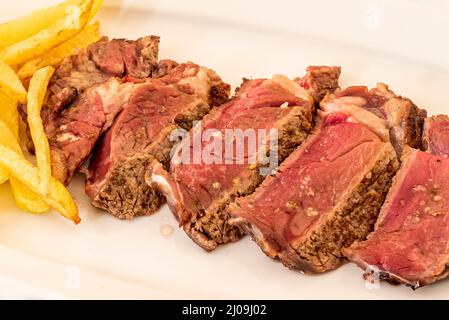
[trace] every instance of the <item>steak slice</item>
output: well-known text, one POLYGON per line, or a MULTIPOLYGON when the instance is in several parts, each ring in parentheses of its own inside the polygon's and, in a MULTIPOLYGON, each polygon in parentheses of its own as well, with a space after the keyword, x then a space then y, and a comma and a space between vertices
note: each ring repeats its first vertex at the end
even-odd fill
POLYGON ((364 239, 371 230, 389 187, 391 178, 398 167, 398 163, 395 152, 391 144, 382 140, 371 128, 358 121, 354 116, 336 112, 324 116, 310 137, 281 164, 275 175, 268 177, 252 195, 239 198, 230 208, 230 212, 234 218, 232 222, 243 227, 269 257, 279 259, 287 267, 308 272, 324 272, 338 267, 344 260, 340 250, 358 240, 364 239))
MULTIPOLYGON (((226 210, 227 205, 239 196, 252 193, 263 180, 265 175, 275 168, 259 157, 256 161, 257 154, 268 156, 267 160, 277 158, 281 161, 303 141, 311 128, 313 111, 313 99, 309 93, 297 83, 283 76, 277 75, 270 79, 244 80, 232 100, 205 117, 178 146, 172 159, 169 174, 159 163, 153 163, 147 174, 147 183, 158 187, 166 197, 169 205, 186 233, 193 241, 206 250, 213 250, 220 244, 238 240, 244 234, 239 226, 233 226, 228 223, 229 216, 226 210), (277 133, 277 150, 268 148, 264 152, 263 148, 249 149, 249 142, 240 144, 242 140, 238 138, 238 133, 245 133, 260 140, 266 138, 266 145, 276 141, 266 135, 271 128, 277 133), (209 149, 216 141, 221 147, 213 150, 209 149), (265 129, 266 133, 256 136, 260 129, 265 129), (180 161, 187 154, 187 160, 180 161), (206 138, 206 132, 212 133, 206 138), (242 157, 237 157, 239 151, 242 157)), ((277 167, 278 161, 273 162, 277 167)))
POLYGON ((433 154, 438 155, 445 156, 449 156, 449 117, 446 115, 439 115, 427 118, 424 123, 423 138, 423 145, 424 149, 433 154))
MULTIPOLYGON (((449 159, 417 150, 410 149, 404 155, 401 168, 394 180, 392 187, 376 224, 375 230, 366 241, 356 243, 343 251, 346 257, 364 269, 371 265, 371 270, 379 270, 380 278, 391 281, 404 283, 414 288, 429 284, 447 276, 448 272, 447 267, 449 260, 449 211, 447 182, 449 178, 449 159)), ((370 276, 369 271, 365 276, 370 276)))
POLYGON ((158 55, 159 37, 153 36, 148 36, 134 41, 123 39, 117 39, 109 40, 106 36, 85 49, 81 49, 78 54, 68 57, 56 68, 55 73, 49 84, 49 98, 45 107, 55 112, 59 112, 73 102, 88 89, 95 85, 103 83, 112 77, 117 77, 121 78, 127 76, 134 78, 143 79, 150 77, 157 66, 158 62, 158 55))
POLYGON ((68 185, 73 175, 88 158, 101 134, 107 130, 112 124, 116 116, 122 109, 129 99, 135 85, 132 83, 122 83, 118 78, 112 78, 104 83, 93 87, 85 91, 74 106, 65 109, 59 113, 51 112, 47 109, 42 111, 42 118, 45 125, 45 131, 49 141, 53 176, 65 184, 68 185))
POLYGON ((149 79, 144 83, 135 85, 126 105, 111 127, 101 139, 90 162, 86 192, 91 199, 94 206, 101 208, 121 219, 142 215, 149 215, 159 208, 164 199, 157 190, 146 185, 144 179, 144 172, 145 168, 151 160, 155 159, 168 168, 171 149, 178 140, 173 139, 172 134, 181 128, 185 130, 190 129, 194 121, 200 120, 213 106, 219 105, 227 101, 229 97, 230 86, 226 84, 211 70, 192 63, 186 63, 175 66, 171 63, 164 63, 164 75, 157 78, 149 79))
MULTIPOLYGON (((122 84, 120 78, 125 77, 129 79, 145 79, 151 76, 157 67, 159 37, 151 36, 132 41, 123 39, 116 39, 109 41, 106 37, 84 49, 77 54, 67 58, 57 67, 48 87, 49 97, 41 112, 46 133, 51 147, 52 167, 53 175, 66 185, 70 182, 72 176, 89 156, 96 141, 102 132, 110 126, 115 116, 119 112, 129 96, 132 86, 127 84, 122 84)), ((21 114, 26 124, 26 105, 20 107, 21 114)), ((34 146, 29 138, 28 149, 33 152, 34 146)))
POLYGON ((425 140, 429 149, 430 153, 408 148, 404 152, 401 167, 394 179, 393 183, 375 226, 374 232, 370 234, 366 241, 355 243, 350 247, 343 250, 344 255, 365 270, 365 277, 372 277, 375 271, 380 279, 406 284, 415 289, 446 277, 449 273, 449 190, 447 183, 449 176, 449 160, 445 151, 449 149, 445 139, 446 129, 449 123, 449 118, 445 116, 438 116, 426 119, 425 132, 425 140))
POLYGON ((342 105, 347 109, 357 107, 365 109, 385 120, 390 133, 390 139, 399 157, 405 145, 415 148, 421 148, 421 139, 423 124, 427 114, 425 110, 419 108, 409 99, 397 95, 392 91, 385 84, 379 83, 376 88, 370 90, 366 87, 362 86, 349 87, 343 90, 338 90, 332 95, 326 98, 327 104, 327 108, 330 110, 335 108, 340 109, 342 105))

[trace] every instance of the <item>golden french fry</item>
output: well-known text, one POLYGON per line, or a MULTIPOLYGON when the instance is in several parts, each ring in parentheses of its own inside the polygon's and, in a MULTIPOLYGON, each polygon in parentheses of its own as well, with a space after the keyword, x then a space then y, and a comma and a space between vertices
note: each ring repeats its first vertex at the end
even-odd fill
POLYGON ((10 177, 10 184, 11 188, 17 207, 22 210, 32 213, 42 213, 47 212, 50 208, 48 204, 38 195, 33 192, 25 185, 13 177, 10 177))
MULTIPOLYGON (((0 143, 5 143, 3 144, 9 143, 13 143, 15 142, 15 138, 11 132, 6 124, 1 120, 0 121, 0 143)), ((9 178, 9 176, 8 172, 4 169, 0 167, 0 182, 2 183, 6 182, 9 178)), ((20 153, 20 147, 15 147, 15 151, 19 151, 20 153)))
POLYGON ((51 178, 50 185, 50 191, 48 195, 42 194, 39 184, 39 177, 37 168, 36 168, 19 154, 13 150, 0 143, 0 167, 7 170, 10 176, 15 178, 21 183, 29 187, 31 191, 41 196, 44 201, 50 206, 57 210, 63 216, 73 221, 77 224, 80 220, 77 207, 69 192, 60 182, 53 178, 51 178))
POLYGON ((9 176, 8 176, 7 172, 4 172, 6 171, 0 168, 0 184, 2 184, 8 181, 9 180, 9 176))
POLYGON ((54 68, 50 66, 37 70, 30 81, 27 98, 27 119, 35 150, 39 179, 39 183, 41 194, 48 195, 50 187, 51 173, 50 147, 45 132, 41 117, 41 111, 47 91, 48 84, 54 72, 54 68))
MULTIPOLYGON (((0 120, 4 120, 2 124, 7 130, 7 140, 12 139, 18 140, 18 120, 17 101, 11 96, 7 94, 4 90, 0 90, 0 120)), ((9 180, 7 172, 0 168, 0 185, 9 180)), ((0 129, 0 135, 2 134, 2 131, 0 129)), ((0 136, 0 140, 3 138, 0 136)))
POLYGON ((13 69, 4 62, 0 61, 0 91, 2 91, 6 94, 10 95, 18 100, 19 102, 24 103, 26 102, 26 91, 17 75, 13 69))
MULTIPOLYGON (((36 194, 31 191, 27 186, 23 184, 18 181, 13 177, 10 178, 10 183, 15 200, 17 205, 20 209, 34 213, 39 213, 44 212, 49 210, 49 206, 36 194)), ((8 147, 18 154, 23 157, 22 151, 17 140, 9 129, 5 122, 0 119, 0 143, 8 147)), ((4 169, 0 167, 0 174, 4 175, 7 178, 9 178, 9 172, 4 169)))
MULTIPOLYGON (((18 142, 18 119, 17 102, 13 98, 9 96, 5 93, 0 90, 0 121, 3 120, 2 125, 8 130, 6 137, 6 141, 10 139, 14 139, 18 142)), ((0 184, 2 184, 9 179, 7 172, 0 168, 0 184)), ((6 130, 0 130, 0 141, 2 138, 2 131, 6 131, 6 130)))
POLYGON ((19 113, 18 115, 17 104, 18 106, 17 100, 12 97, 4 92, 0 90, 0 119, 4 121, 9 129, 13 134, 17 141, 19 138, 19 128, 18 121, 19 113))
POLYGON ((82 30, 87 23, 91 13, 92 5, 92 0, 87 1, 83 1, 77 10, 80 16, 74 16, 72 20, 65 17, 58 20, 46 29, 44 29, 31 37, 10 45, 0 50, 0 60, 1 60, 10 65, 19 65, 35 57, 43 54, 50 49, 73 37, 82 30))
POLYGON ((2 184, 8 181, 9 179, 8 173, 4 170, 1 167, 0 169, 0 184, 2 184))
POLYGON ((104 0, 94 0, 92 7, 91 14, 89 18, 89 21, 93 21, 92 20, 95 16, 103 4, 104 2, 104 0))
POLYGON ((69 0, 55 6, 38 10, 28 15, 6 23, 0 24, 0 47, 5 47, 21 41, 28 38, 49 27, 53 22, 65 17, 70 12, 70 8, 82 5, 83 0, 69 0))
POLYGON ((100 39, 99 22, 97 22, 88 26, 75 36, 67 41, 52 49, 51 49, 44 54, 29 61, 22 65, 17 73, 20 79, 28 79, 39 69, 48 66, 54 66, 63 61, 64 58, 75 54, 79 48, 84 48, 97 41, 100 39))

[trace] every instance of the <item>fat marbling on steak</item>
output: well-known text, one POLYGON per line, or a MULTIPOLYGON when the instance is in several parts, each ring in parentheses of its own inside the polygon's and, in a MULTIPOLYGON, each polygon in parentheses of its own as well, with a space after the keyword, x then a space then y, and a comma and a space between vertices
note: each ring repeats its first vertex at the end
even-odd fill
MULTIPOLYGON (((123 83, 122 78, 134 81, 150 77, 157 67, 159 38, 155 36, 149 36, 134 41, 119 39, 109 40, 105 37, 74 55, 66 58, 62 63, 57 66, 48 88, 49 96, 41 114, 51 150, 52 166, 52 173, 59 180, 67 185, 74 174, 89 156, 99 136, 112 124, 113 120, 128 99, 132 84, 123 83)), ((22 115, 26 120, 26 106, 21 106, 20 110, 22 115)), ((32 141, 28 148, 32 151, 32 141)))
POLYGON ((144 180, 144 171, 149 162, 155 159, 168 169, 170 159, 170 152, 173 146, 179 140, 173 139, 172 134, 181 129, 187 130, 191 128, 194 122, 201 119, 212 107, 220 105, 229 99, 230 86, 222 81, 213 70, 191 63, 176 64, 162 61, 157 78, 151 78, 140 84, 135 84, 122 111, 117 117, 111 127, 100 140, 94 152, 88 168, 88 180, 86 186, 86 192, 90 197, 94 206, 104 209, 118 218, 132 218, 139 215, 148 215, 157 210, 164 199, 156 189, 148 187, 144 180))
MULTIPOLYGON (((247 161, 240 162, 236 161, 236 153, 229 156, 223 148, 219 151, 215 150, 210 153, 217 161, 211 162, 201 157, 201 150, 209 144, 209 139, 201 139, 202 132, 214 130, 215 139, 224 140, 223 145, 231 146, 230 150, 238 150, 238 139, 234 136, 226 136, 226 131, 240 131, 265 129, 268 133, 271 128, 278 131, 276 157, 281 161, 303 141, 311 129, 314 109, 313 104, 313 88, 309 91, 300 86, 298 82, 293 81, 284 76, 277 75, 270 79, 245 80, 231 101, 206 116, 199 126, 203 131, 191 130, 188 137, 183 140, 173 154, 178 155, 188 149, 193 160, 197 155, 201 159, 195 163, 177 163, 173 160, 168 173, 161 164, 153 163, 147 174, 148 185, 156 185, 164 194, 172 211, 189 237, 205 250, 213 250, 217 245, 237 240, 243 235, 242 228, 228 224, 229 215, 226 210, 227 205, 240 195, 251 194, 264 178, 263 168, 269 165, 260 161, 251 163, 247 161), (195 141, 200 141, 202 148, 195 149, 195 141)), ((250 150, 246 144, 241 150, 245 160, 255 157, 256 150, 250 150)), ((330 70, 338 70, 333 73, 337 78, 332 83, 338 83, 339 68, 326 67, 330 70)), ((266 138, 267 152, 270 139, 266 138)))
POLYGON ((358 242, 343 250, 346 257, 357 264, 366 271, 364 277, 377 277, 393 282, 399 282, 415 288, 430 284, 449 275, 449 190, 448 186, 449 176, 449 161, 448 157, 449 143, 447 132, 449 121, 448 116, 434 116, 425 120, 425 143, 428 153, 407 147, 403 154, 401 167, 394 179, 393 184, 375 226, 374 232, 370 234, 366 241, 358 242))
POLYGON ((339 249, 349 246, 356 240, 364 239, 371 230, 389 187, 391 178, 398 167, 396 154, 388 138, 388 131, 382 121, 367 111, 360 109, 351 115, 341 112, 321 113, 319 122, 310 137, 284 161, 273 176, 268 177, 252 195, 239 198, 230 208, 232 223, 243 227, 268 256, 281 260, 287 267, 308 272, 323 272, 337 267, 345 260, 339 249), (373 121, 373 126, 364 123, 373 121))
POLYGON ((405 145, 415 148, 421 148, 421 137, 424 120, 427 114, 425 110, 419 108, 409 99, 397 95, 384 84, 380 82, 376 87, 370 90, 364 86, 357 86, 349 87, 343 90, 337 90, 333 96, 327 98, 326 106, 327 110, 345 110, 349 111, 355 108, 362 108, 371 112, 380 118, 385 120, 389 131, 390 140, 400 157, 401 152, 405 145))

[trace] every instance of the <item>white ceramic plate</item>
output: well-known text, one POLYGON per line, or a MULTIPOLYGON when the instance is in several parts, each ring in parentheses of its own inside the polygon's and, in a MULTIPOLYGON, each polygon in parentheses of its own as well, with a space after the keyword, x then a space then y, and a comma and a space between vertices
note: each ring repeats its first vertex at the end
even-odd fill
MULTIPOLYGON (((182 61, 191 60, 212 68, 235 87, 243 77, 268 77, 275 73, 297 76, 302 75, 307 64, 341 65, 343 69, 342 86, 362 84, 373 86, 378 81, 386 82, 397 92, 411 98, 431 113, 449 113, 447 93, 449 86, 449 46, 447 40, 449 6, 446 1, 403 0, 389 1, 362 0, 344 1, 215 1, 112 1, 107 1, 100 14, 103 32, 109 36, 134 38, 148 34, 161 35, 160 57, 182 61)), ((120 221, 91 207, 83 193, 83 178, 79 175, 70 187, 79 205, 83 222, 76 227, 56 214, 29 215, 16 210, 7 184, 0 186, 0 297, 47 298, 235 298, 306 299, 311 298, 402 299, 449 298, 449 280, 416 291, 403 287, 382 283, 379 288, 369 289, 361 278, 361 270, 349 263, 335 271, 319 276, 305 276, 287 269, 263 255, 258 247, 248 239, 222 247, 212 253, 206 253, 192 243, 182 231, 177 229, 175 222, 165 205, 156 215, 128 221, 120 221)), ((37 1, 15 0, 13 5, 2 3, 0 20, 7 20, 56 1, 37 1)))

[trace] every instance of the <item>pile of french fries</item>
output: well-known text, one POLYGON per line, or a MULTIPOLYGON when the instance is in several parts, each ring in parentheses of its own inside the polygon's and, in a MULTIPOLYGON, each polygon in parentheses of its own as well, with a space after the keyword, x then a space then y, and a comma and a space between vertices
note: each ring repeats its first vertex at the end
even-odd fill
POLYGON ((79 48, 84 48, 100 39, 99 22, 91 23, 104 0, 69 0, 56 6, 36 11, 25 17, 0 25, 0 184, 9 181, 16 204, 22 210, 33 213, 43 213, 53 208, 65 217, 79 224, 80 220, 77 207, 68 190, 58 181, 52 177, 49 145, 41 118, 41 109, 47 97, 47 88, 54 71, 54 67, 66 57, 75 54, 79 48), (36 166, 25 157, 21 147, 19 117, 18 104, 27 104, 27 120, 35 150, 36 166), (29 87, 26 91, 24 84, 29 87))

